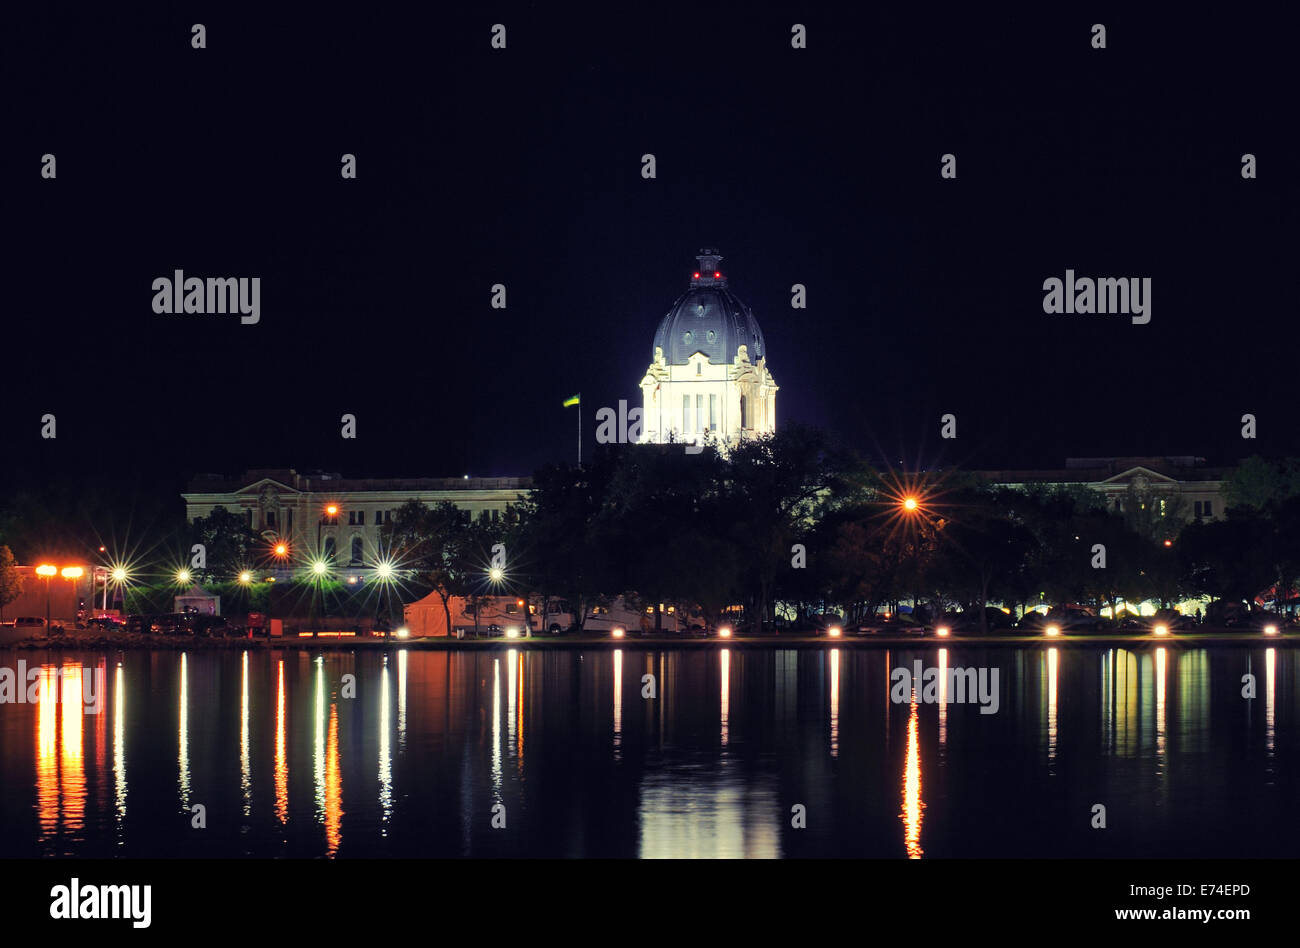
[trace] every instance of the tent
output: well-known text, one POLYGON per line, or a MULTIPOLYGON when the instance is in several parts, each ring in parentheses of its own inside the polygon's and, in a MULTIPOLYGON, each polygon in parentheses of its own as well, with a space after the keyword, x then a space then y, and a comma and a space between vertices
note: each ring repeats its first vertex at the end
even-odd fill
POLYGON ((211 593, 200 586, 196 586, 175 597, 174 602, 174 612, 181 613, 193 611, 201 615, 215 616, 220 614, 220 596, 211 593))

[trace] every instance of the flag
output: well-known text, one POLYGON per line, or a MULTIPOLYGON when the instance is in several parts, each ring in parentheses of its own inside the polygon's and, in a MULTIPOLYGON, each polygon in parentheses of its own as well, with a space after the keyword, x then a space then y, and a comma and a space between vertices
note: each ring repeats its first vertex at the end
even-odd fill
POLYGON ((563 401, 563 407, 570 407, 580 404, 580 395, 574 395, 563 401))

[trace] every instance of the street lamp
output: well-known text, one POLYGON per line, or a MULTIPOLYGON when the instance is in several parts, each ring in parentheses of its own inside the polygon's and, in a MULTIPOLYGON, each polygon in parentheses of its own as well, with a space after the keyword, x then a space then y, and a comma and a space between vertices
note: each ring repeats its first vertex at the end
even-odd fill
POLYGON ((919 505, 917 499, 914 497, 908 497, 903 500, 902 505, 906 511, 915 511, 919 505))
MULTIPOLYGON (((72 585, 74 600, 76 599, 76 581, 84 575, 84 568, 77 566, 61 568, 60 575, 70 581, 72 585)), ((92 590, 92 600, 91 605, 93 611, 93 587, 92 590)))
POLYGON ((46 625, 45 629, 47 636, 50 631, 51 612, 50 599, 51 594, 50 581, 58 572, 57 568, 53 565, 49 564, 41 564, 36 568, 35 572, 46 580, 47 590, 47 606, 46 625))
POLYGON ((324 507, 324 515, 318 522, 318 531, 316 552, 318 556, 323 554, 321 533, 328 517, 331 525, 335 525, 335 521, 340 511, 339 505, 331 503, 324 507))

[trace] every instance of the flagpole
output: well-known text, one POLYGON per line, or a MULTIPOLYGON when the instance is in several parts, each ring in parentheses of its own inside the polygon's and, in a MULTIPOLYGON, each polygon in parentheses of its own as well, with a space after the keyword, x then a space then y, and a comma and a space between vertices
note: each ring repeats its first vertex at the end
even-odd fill
POLYGON ((578 396, 578 403, 577 407, 579 407, 578 418, 578 467, 581 468, 582 429, 581 424, 581 416, 582 412, 581 401, 581 394, 579 391, 578 396))

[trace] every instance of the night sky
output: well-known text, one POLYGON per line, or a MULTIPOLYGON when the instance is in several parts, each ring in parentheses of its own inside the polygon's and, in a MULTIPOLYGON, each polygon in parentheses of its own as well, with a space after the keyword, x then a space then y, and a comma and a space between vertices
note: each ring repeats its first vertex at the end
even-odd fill
POLYGON ((811 4, 649 4, 553 9, 554 5, 444 7, 390 17, 370 9, 230 13, 224 4, 188 10, 13 13, 0 54, 5 103, 0 195, 6 240, 0 484, 115 482, 173 497, 191 474, 281 466, 389 476, 516 475, 575 457, 575 412, 560 401, 581 390, 588 452, 598 407, 637 403, 655 326, 687 284, 699 247, 720 247, 733 290, 755 310, 779 386, 777 424, 812 423, 867 454, 915 465, 1060 466, 1067 456, 1190 454, 1225 463, 1252 453, 1300 454, 1292 381, 1297 179, 1292 25, 1238 7, 1216 19, 1095 4, 1029 14, 924 8, 909 14, 811 4), (1080 275, 1152 278, 1152 322, 1135 327, 1126 316, 1044 315, 1042 281, 1070 268, 1080 275), (155 315, 151 282, 180 268, 189 276, 262 278, 261 323, 245 327, 236 316, 155 315), (958 440, 940 441, 939 415, 957 414, 958 440), (1259 440, 1240 439, 1242 413, 1259 416, 1259 440), (808 310, 790 309, 791 284, 808 286, 808 310), (358 416, 358 440, 339 437, 342 413, 358 416), (808 49, 790 48, 791 23, 808 26, 808 49), (507 25, 507 50, 489 48, 491 24, 507 25), (190 24, 206 24, 208 49, 191 49, 190 24), (508 310, 490 308, 490 286, 507 285, 508 310), (942 153, 957 155, 957 180, 940 179, 942 153), (341 154, 357 155, 358 179, 340 178, 341 154), (40 439, 40 416, 57 415, 57 440, 40 439), (1242 180, 1241 155, 1257 155, 1259 179, 1242 180), (656 155, 658 179, 641 179, 641 154, 656 155), (57 155, 57 180, 40 178, 43 153, 57 155), (1106 50, 1090 47, 1092 23, 1108 27, 1106 50))

